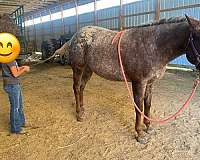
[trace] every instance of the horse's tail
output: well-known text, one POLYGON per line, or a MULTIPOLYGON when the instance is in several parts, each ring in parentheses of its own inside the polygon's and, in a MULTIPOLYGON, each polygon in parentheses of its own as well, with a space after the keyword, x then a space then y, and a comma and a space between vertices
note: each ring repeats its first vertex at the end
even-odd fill
POLYGON ((70 64, 69 59, 70 50, 71 40, 69 40, 69 41, 65 43, 62 47, 56 50, 54 54, 57 55, 61 56, 59 57, 64 57, 68 63, 69 64, 70 64))
MULTIPOLYGON (((81 29, 73 35, 71 39, 64 44, 61 48, 55 51, 55 52, 56 55, 60 55, 62 57, 64 56, 67 61, 68 64, 71 64, 71 62, 69 57, 71 57, 70 54, 71 56, 74 52, 86 52, 87 46, 91 44, 92 40, 92 36, 88 33, 87 33, 90 28, 91 27, 84 27, 81 29), (87 36, 88 34, 88 38, 87 36), (80 48, 81 46, 81 50, 80 48), (72 52, 73 50, 73 53, 72 52)), ((79 54, 82 56, 85 54, 79 54)), ((83 57, 82 57, 83 59, 85 58, 83 57)))

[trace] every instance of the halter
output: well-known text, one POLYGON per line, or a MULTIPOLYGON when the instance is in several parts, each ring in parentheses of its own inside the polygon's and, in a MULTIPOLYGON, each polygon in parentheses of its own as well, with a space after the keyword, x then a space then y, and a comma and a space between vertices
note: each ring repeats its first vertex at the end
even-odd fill
MULTIPOLYGON (((199 68, 200 66, 200 54, 197 50, 195 46, 194 41, 193 34, 195 33, 191 32, 189 37, 187 45, 185 49, 186 51, 190 44, 192 51, 192 57, 195 57, 196 59, 196 63, 194 64, 196 68, 199 68)), ((186 52, 187 55, 190 53, 186 52)))

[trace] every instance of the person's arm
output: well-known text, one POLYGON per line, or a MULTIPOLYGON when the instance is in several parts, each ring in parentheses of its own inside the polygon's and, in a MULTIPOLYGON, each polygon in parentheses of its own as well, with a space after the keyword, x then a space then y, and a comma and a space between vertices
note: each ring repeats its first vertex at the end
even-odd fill
POLYGON ((11 73, 12 73, 14 77, 18 77, 25 72, 29 72, 30 68, 29 66, 25 66, 19 67, 17 68, 16 66, 12 66, 10 67, 11 73))

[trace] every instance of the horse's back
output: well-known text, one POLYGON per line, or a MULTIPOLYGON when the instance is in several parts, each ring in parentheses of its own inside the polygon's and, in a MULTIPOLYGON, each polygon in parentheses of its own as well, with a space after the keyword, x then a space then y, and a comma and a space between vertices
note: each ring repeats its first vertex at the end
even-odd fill
MULTIPOLYGON (((88 26, 83 28, 78 32, 77 32, 73 39, 72 44, 71 63, 76 65, 83 66, 87 65, 90 69, 98 75, 106 79, 119 81, 123 79, 119 62, 118 53, 117 49, 119 37, 116 40, 113 45, 112 42, 113 39, 118 32, 95 26, 88 26)), ((142 43, 141 38, 141 34, 137 28, 131 30, 131 32, 127 31, 122 38, 121 49, 122 61, 123 61, 125 73, 128 79, 136 80, 143 79, 151 74, 152 63, 148 64, 148 63, 141 64, 141 61, 144 61, 144 57, 146 56, 146 52, 145 48, 140 46, 142 43), (147 68, 144 71, 143 68, 147 68)))
POLYGON ((107 79, 112 80, 122 80, 122 77, 121 72, 119 67, 117 49, 117 44, 112 45, 112 40, 115 35, 118 32, 107 29, 95 26, 86 26, 88 27, 84 27, 78 32, 77 32, 72 43, 72 49, 71 58, 72 66, 74 62, 75 63, 81 65, 87 65, 94 72, 98 75, 107 79))

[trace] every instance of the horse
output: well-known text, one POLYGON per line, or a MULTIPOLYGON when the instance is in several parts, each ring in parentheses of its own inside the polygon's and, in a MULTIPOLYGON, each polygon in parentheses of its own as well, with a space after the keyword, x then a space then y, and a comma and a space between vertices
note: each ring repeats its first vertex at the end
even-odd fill
MULTIPOLYGON (((124 71, 128 81, 132 83, 132 90, 135 102, 142 112, 144 107, 144 114, 148 117, 150 117, 150 112, 152 97, 152 90, 154 82, 158 79, 162 78, 166 69, 166 65, 171 61, 182 54, 187 53, 187 56, 191 63, 195 64, 197 69, 200 69, 200 59, 199 61, 200 53, 200 21, 186 15, 186 17, 181 17, 166 19, 150 24, 131 28, 124 31, 123 37, 121 37, 121 57, 124 68, 124 71)), ((106 79, 114 81, 122 81, 123 77, 121 72, 117 50, 117 43, 111 44, 112 40, 118 32, 95 26, 86 26, 75 33, 71 40, 64 44, 60 49, 56 51, 59 54, 67 54, 73 71, 73 87, 76 103, 77 121, 83 121, 84 117, 83 96, 83 91, 93 72, 106 79)), ((140 114, 136 109, 136 116, 135 129, 137 133, 136 139, 137 137, 138 142, 142 143, 146 142, 144 131, 148 133, 153 129, 150 125, 150 121, 145 118, 143 120, 140 114), (146 127, 145 131, 142 128, 142 120, 146 127)))

